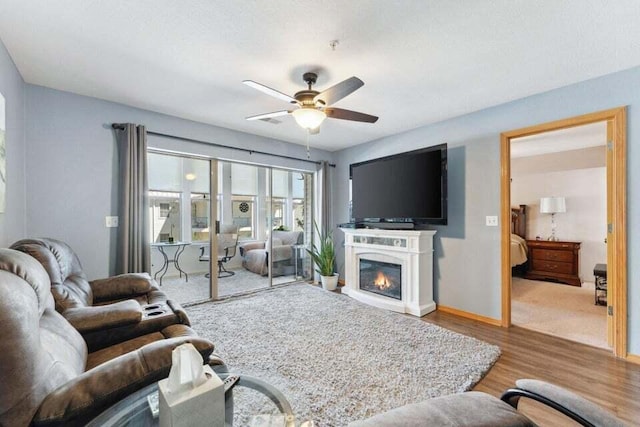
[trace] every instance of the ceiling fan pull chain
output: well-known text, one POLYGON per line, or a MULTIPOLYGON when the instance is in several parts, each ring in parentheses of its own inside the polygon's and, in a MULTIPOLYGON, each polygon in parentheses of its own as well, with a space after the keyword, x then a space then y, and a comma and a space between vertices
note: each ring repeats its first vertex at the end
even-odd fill
POLYGON ((306 142, 307 158, 310 159, 310 155, 309 140, 311 130, 309 129, 307 129, 306 136, 306 142))

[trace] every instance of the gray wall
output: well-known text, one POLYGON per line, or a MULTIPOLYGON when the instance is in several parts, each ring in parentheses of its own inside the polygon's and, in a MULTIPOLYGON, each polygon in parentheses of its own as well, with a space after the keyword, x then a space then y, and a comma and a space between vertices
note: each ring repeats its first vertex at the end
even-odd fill
MULTIPOLYGON (((32 85, 26 85, 26 113, 28 120, 26 128, 27 152, 26 202, 27 206, 26 227, 29 236, 47 236, 64 240, 76 250, 90 278, 104 277, 114 271, 113 263, 117 228, 105 228, 105 215, 117 215, 117 155, 114 134, 109 124, 116 122, 129 122, 143 124, 150 130, 267 152, 306 158, 306 149, 302 146, 190 121, 92 98, 32 85)), ((188 153, 310 170, 315 170, 315 165, 265 156, 215 148, 211 146, 155 137, 149 137, 149 146, 188 153)), ((310 157, 314 159, 327 159, 331 157, 329 153, 313 150, 310 157)))
MULTIPOLYGON (((449 225, 433 227, 438 230, 435 241, 435 294, 437 303, 489 317, 499 319, 501 315, 500 228, 484 226, 486 215, 500 215, 500 133, 506 131, 601 110, 627 105, 628 119, 628 251, 629 341, 631 353, 640 354, 640 265, 637 261, 640 248, 640 197, 637 197, 640 186, 640 106, 640 71, 639 67, 523 99, 357 146, 334 153, 336 164, 333 204, 333 216, 337 223, 348 222, 348 168, 351 163, 448 142, 449 225)), ((342 231, 336 231, 335 236, 339 247, 344 239, 342 231)), ((343 250, 340 246, 338 260, 344 260, 343 250)))
POLYGON ((0 43, 0 92, 5 97, 6 117, 6 178, 7 182, 6 203, 5 213, 0 213, 0 246, 5 247, 14 241, 25 236, 25 135, 25 113, 24 102, 25 84, 1 40, 0 43))

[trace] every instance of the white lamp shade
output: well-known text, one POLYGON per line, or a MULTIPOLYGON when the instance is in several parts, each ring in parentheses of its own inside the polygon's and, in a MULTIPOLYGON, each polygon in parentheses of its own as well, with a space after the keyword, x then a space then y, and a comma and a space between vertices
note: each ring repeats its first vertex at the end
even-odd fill
POLYGON ((562 213, 566 212, 566 203, 564 197, 545 197, 540 199, 540 213, 562 213))
POLYGON ((322 111, 315 108, 309 108, 303 107, 296 110, 294 110, 292 114, 298 125, 305 129, 310 130, 318 128, 323 121, 326 117, 326 114, 322 111))

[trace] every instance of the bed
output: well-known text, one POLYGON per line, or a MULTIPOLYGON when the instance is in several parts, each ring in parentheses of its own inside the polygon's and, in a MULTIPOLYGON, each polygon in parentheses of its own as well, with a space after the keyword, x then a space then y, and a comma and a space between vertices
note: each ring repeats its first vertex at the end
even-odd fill
POLYGON ((526 243, 526 205, 521 205, 516 208, 511 208, 511 264, 512 268, 518 266, 524 265, 528 259, 527 255, 528 253, 528 249, 526 243))

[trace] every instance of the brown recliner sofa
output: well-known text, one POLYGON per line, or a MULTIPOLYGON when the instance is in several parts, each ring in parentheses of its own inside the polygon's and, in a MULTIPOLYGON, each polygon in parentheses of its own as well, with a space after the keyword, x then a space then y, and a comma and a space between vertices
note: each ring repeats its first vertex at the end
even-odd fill
POLYGON ((189 319, 180 305, 168 299, 165 293, 160 291, 155 281, 146 273, 124 274, 104 279, 89 281, 84 273, 79 259, 70 246, 59 240, 47 238, 21 240, 13 244, 11 248, 28 254, 39 261, 49 275, 52 293, 55 301, 55 309, 65 317, 82 335, 91 352, 133 338, 157 331, 174 324, 190 325, 189 319))
POLYGON ((171 353, 176 346, 187 342, 192 343, 209 364, 224 367, 221 360, 212 354, 214 347, 210 341, 200 338, 187 325, 171 325, 159 331, 90 353, 82 337, 61 314, 55 310, 48 273, 34 258, 12 249, 0 249, 0 341, 4 347, 0 354, 0 426, 68 426, 83 425, 102 411, 128 395, 167 376, 171 365, 171 353))

